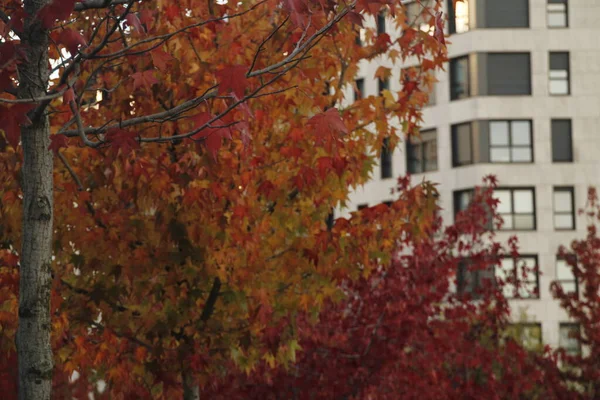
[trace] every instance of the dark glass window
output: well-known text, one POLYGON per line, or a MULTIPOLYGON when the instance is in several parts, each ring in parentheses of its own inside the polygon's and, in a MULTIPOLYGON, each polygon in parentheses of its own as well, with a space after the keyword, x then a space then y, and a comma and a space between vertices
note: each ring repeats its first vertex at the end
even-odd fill
POLYGON ((472 123, 464 123, 462 124, 453 125, 451 129, 452 133, 453 159, 453 166, 459 166, 473 164, 472 131, 472 123))
POLYGON ((381 97, 383 90, 389 90, 389 79, 378 79, 378 93, 381 97))
POLYGON ((491 95, 531 95, 531 80, 530 57, 530 53, 487 53, 486 67, 487 75, 487 93, 480 93, 491 95))
POLYGON ((464 260, 458 264, 457 279, 457 293, 460 295, 469 295, 470 298, 477 299, 481 297, 482 290, 488 285, 495 285, 496 282, 494 272, 494 268, 493 264, 483 268, 474 268, 468 260, 464 260))
POLYGON ((377 27, 377 35, 381 34, 386 33, 386 14, 385 10, 382 10, 377 16, 377 23, 376 21, 377 27))
POLYGON ((552 149, 552 162, 573 162, 572 136, 572 127, 570 119, 555 119, 551 121, 552 149))
POLYGON ((381 170, 381 178, 383 179, 392 178, 392 150, 389 143, 389 138, 385 138, 384 141, 381 152, 381 158, 380 162, 381 170))
POLYGON ((354 92, 354 101, 355 101, 364 97, 365 83, 364 79, 360 78, 355 81, 356 86, 356 90, 354 92))
POLYGON ((364 203, 363 204, 359 204, 357 207, 357 211, 358 209, 360 212, 360 210, 368 208, 368 204, 364 203))
POLYGON ((529 0, 478 0, 476 6, 484 6, 484 16, 485 20, 483 28, 525 28, 529 27, 529 0))
POLYGON ((450 61, 450 92, 451 100, 455 100, 470 97, 469 70, 469 60, 468 56, 458 57, 450 61))

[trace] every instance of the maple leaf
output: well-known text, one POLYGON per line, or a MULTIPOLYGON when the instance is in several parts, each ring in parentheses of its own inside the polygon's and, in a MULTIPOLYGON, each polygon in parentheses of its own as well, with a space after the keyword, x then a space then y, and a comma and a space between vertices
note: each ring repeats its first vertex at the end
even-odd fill
POLYGON ((111 147, 116 154, 121 150, 121 154, 126 155, 130 153, 135 149, 139 148, 139 142, 137 139, 138 136, 137 133, 122 129, 118 128, 113 128, 111 129, 107 130, 105 140, 110 143, 111 147))
POLYGON ((31 122, 26 114, 36 106, 29 104, 17 104, 10 107, 0 106, 0 127, 4 132, 8 143, 15 148, 16 148, 19 143, 20 133, 20 125, 29 125, 31 122))
POLYGON ((308 125, 313 127, 315 131, 316 143, 330 149, 333 143, 339 139, 338 134, 347 134, 348 131, 341 118, 337 109, 331 108, 323 113, 315 115, 308 121, 308 125))
POLYGON ((50 138, 51 143, 47 149, 52 150, 55 155, 57 155, 60 149, 68 147, 68 138, 64 135, 59 134, 55 135, 51 135, 50 138))
POLYGON ((247 67, 242 65, 230 65, 216 72, 219 83, 219 94, 228 94, 232 93, 240 99, 244 97, 245 91, 249 83, 246 77, 247 67))
POLYGON ((349 20, 354 24, 359 26, 362 28, 363 26, 364 16, 361 14, 354 11, 352 11, 347 14, 348 21, 349 20))
POLYGON ((160 70, 160 71, 164 71, 168 68, 168 64, 173 58, 170 54, 164 51, 159 49, 156 49, 151 52, 150 53, 154 66, 160 70))
MULTIPOLYGON (((203 140, 206 147, 209 152, 216 161, 217 157, 217 154, 222 145, 223 138, 232 139, 230 127, 225 124, 221 119, 218 119, 213 121, 210 126, 205 128, 201 131, 191 136, 191 139, 197 141, 203 140)), ((193 117, 194 127, 198 128, 203 126, 214 117, 209 114, 210 113, 204 112, 193 117)))
POLYGON ((155 78, 153 70, 148 70, 141 72, 137 72, 131 75, 134 81, 133 86, 134 90, 142 86, 143 86, 149 89, 153 85, 159 83, 157 79, 155 78))
POLYGON ((46 5, 40 10, 38 14, 38 18, 41 22, 42 26, 46 29, 51 28, 54 24, 54 20, 64 20, 68 18, 73 10, 77 0, 55 0, 51 3, 46 5))
POLYGON ((73 55, 77 54, 78 48, 81 44, 82 48, 88 45, 84 37, 78 32, 72 29, 67 28, 62 30, 58 36, 57 41, 60 45, 61 44, 73 55))

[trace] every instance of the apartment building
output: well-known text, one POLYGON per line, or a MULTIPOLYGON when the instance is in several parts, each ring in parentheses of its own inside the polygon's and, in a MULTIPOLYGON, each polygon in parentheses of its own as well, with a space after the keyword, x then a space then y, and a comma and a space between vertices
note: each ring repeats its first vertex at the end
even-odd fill
MULTIPOLYGON (((576 343, 569 339, 569 331, 578 328, 570 324, 565 313, 552 298, 549 288, 552 281, 560 280, 566 290, 579 290, 566 262, 557 258, 557 247, 585 234, 586 217, 577 215, 577 209, 585 206, 589 185, 600 186, 600 12, 600 0, 463 0, 453 9, 449 0, 446 7, 450 62, 445 71, 437 71, 435 88, 425 109, 420 142, 400 144, 393 152, 384 152, 370 182, 352 194, 348 208, 335 213, 343 215, 360 208, 391 200, 390 191, 399 175, 411 174, 415 182, 425 179, 440 183, 442 214, 445 221, 452 222, 456 212, 467 206, 472 188, 480 184, 484 175, 493 174, 499 179, 500 187, 494 195, 500 200, 499 211, 506 223, 497 238, 503 242, 513 233, 518 236, 523 257, 522 263, 539 265, 540 274, 528 277, 528 287, 537 289, 538 295, 511 300, 514 321, 522 321, 524 312, 529 318, 524 335, 551 345, 578 351, 576 343)), ((383 60, 362 64, 358 84, 366 96, 378 94, 381 85, 372 76, 383 60)), ((502 267, 508 270, 515 267, 513 260, 506 260, 502 267)), ((400 91, 399 83, 392 79, 390 90, 400 91)), ((386 19, 381 17, 370 23, 382 25, 386 19)), ((394 74, 400 73, 400 67, 395 67, 394 74)), ((508 298, 515 295, 507 290, 508 298)))

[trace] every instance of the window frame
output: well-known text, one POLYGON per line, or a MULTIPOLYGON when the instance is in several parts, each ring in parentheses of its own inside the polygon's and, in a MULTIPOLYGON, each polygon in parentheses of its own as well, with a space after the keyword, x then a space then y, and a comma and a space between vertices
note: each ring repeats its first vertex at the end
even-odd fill
MULTIPOLYGON (((501 260, 508 259, 513 260, 513 268, 510 270, 516 275, 519 282, 524 284, 535 283, 535 289, 534 293, 529 293, 526 297, 520 296, 517 287, 511 284, 514 292, 513 296, 506 296, 505 292, 503 291, 504 298, 511 300, 515 299, 522 300, 536 300, 540 299, 540 291, 539 268, 539 259, 537 254, 519 254, 519 257, 513 257, 509 256, 501 257, 501 260), (522 278, 522 267, 518 263, 523 261, 525 259, 533 259, 535 263, 535 274, 534 281, 524 281, 522 278)), ((496 268, 502 269, 502 265, 500 263, 496 268)), ((496 271, 496 278, 499 279, 498 274, 496 271)))
POLYGON ((548 64, 548 92, 550 96, 567 96, 571 95, 571 85, 570 52, 568 51, 549 51, 548 64), (566 74, 566 78, 562 78, 552 77, 552 72, 562 72, 566 70, 560 69, 552 69, 551 64, 552 54, 566 54, 567 65, 566 74), (567 87, 567 93, 553 93, 551 87, 552 87, 551 82, 563 82, 566 81, 567 87))
POLYGON ((576 230, 576 223, 575 200, 575 193, 574 186, 553 186, 553 220, 554 230, 559 231, 572 231, 576 230), (565 192, 570 193, 571 199, 570 197, 571 209, 569 213, 562 211, 557 211, 556 208, 555 194, 558 192, 565 192), (572 222, 572 228, 557 228, 555 218, 558 215, 570 215, 572 222))
POLYGON ((492 196, 498 191, 509 191, 511 199, 511 213, 509 214, 497 212, 500 217, 505 221, 505 215, 510 215, 512 219, 512 224, 510 229, 502 228, 498 229, 498 231, 507 232, 515 231, 516 232, 528 232, 537 230, 537 218, 536 195, 535 186, 520 186, 512 187, 499 187, 494 190, 492 196), (531 191, 533 205, 532 203, 533 212, 532 214, 526 213, 515 213, 514 208, 515 203, 514 196, 514 191, 522 191, 525 190, 531 191), (533 215, 533 227, 530 229, 514 229, 514 217, 517 215, 533 215))
POLYGON ((559 322, 559 349, 564 350, 566 354, 573 356, 580 356, 582 352, 582 345, 580 340, 581 332, 581 324, 574 322, 559 322), (577 342, 577 347, 574 352, 573 350, 566 347, 562 346, 562 336, 561 332, 562 328, 575 328, 579 337, 579 338, 574 338, 577 342))
POLYGON ((406 140, 406 169, 409 174, 418 174, 438 171, 439 167, 438 160, 438 140, 437 129, 433 128, 432 129, 422 130, 419 138, 412 137, 406 140), (427 153, 424 144, 434 142, 435 142, 435 167, 428 169, 426 168, 428 164, 426 155, 427 153), (411 167, 411 161, 415 161, 413 160, 420 161, 420 171, 416 172, 411 167), (411 154, 416 152, 420 154, 420 159, 411 158, 411 154), (433 133, 431 138, 423 140, 423 135, 427 135, 433 133), (413 140, 418 142, 414 143, 413 144, 413 140))
POLYGON ((568 0, 561 0, 557 1, 547 0, 546 5, 546 24, 547 28, 552 29, 562 29, 569 28, 569 9, 568 0), (565 25, 551 25, 549 18, 551 14, 564 14, 565 18, 565 25), (558 11, 550 10, 551 5, 564 5, 564 11, 558 11))
POLYGON ((574 283, 575 289, 574 291, 565 291, 563 287, 563 290, 567 294, 574 293, 576 297, 579 297, 579 282, 572 269, 568 262, 568 258, 573 257, 577 263, 576 255, 572 254, 568 254, 565 256, 561 256, 557 254, 555 260, 555 282, 562 287, 562 283, 574 283), (559 262, 564 262, 565 267, 568 269, 573 279, 559 279, 558 268, 559 270, 559 262))
POLYGON ((535 162, 534 155, 533 126, 532 119, 508 119, 504 120, 500 119, 493 119, 491 120, 487 120, 488 126, 488 138, 489 142, 488 147, 488 159, 490 164, 531 164, 535 162), (529 125, 529 146, 519 145, 513 145, 512 142, 513 122, 527 122, 529 125), (495 122, 504 122, 508 124, 508 145, 504 146, 492 145, 492 134, 491 125, 495 122), (531 153, 531 161, 512 161, 512 151, 515 148, 529 148, 531 153), (492 161, 492 148, 508 148, 510 161, 492 161))

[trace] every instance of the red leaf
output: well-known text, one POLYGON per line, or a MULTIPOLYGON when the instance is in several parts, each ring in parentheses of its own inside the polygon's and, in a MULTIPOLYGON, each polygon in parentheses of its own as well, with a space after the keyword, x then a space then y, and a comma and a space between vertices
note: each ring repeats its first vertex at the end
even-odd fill
POLYGON ((162 71, 166 70, 168 68, 168 64, 173 58, 170 54, 166 52, 159 49, 156 49, 150 53, 152 58, 153 63, 155 67, 162 71))
POLYGON ((5 69, 0 72, 0 91, 4 91, 9 88, 13 87, 13 83, 11 79, 12 71, 8 70, 9 69, 5 69))
POLYGON ((113 150, 116 154, 120 149, 123 155, 129 154, 133 149, 137 149, 139 147, 139 143, 137 139, 137 133, 117 128, 112 128, 107 131, 106 136, 106 141, 110 143, 113 150))
POLYGON ((248 86, 248 82, 246 76, 247 67, 242 65, 231 65, 215 73, 219 81, 219 94, 228 94, 232 93, 240 99, 244 97, 245 90, 248 86))
POLYGON ((340 138, 335 134, 347 134, 348 131, 341 118, 337 109, 331 108, 325 112, 314 116, 308 121, 308 125, 315 128, 316 143, 323 146, 328 149, 330 149, 333 142, 334 142, 340 138))
POLYGON ((0 127, 4 132, 8 143, 15 148, 16 148, 19 143, 20 133, 20 126, 30 124, 31 122, 26 114, 36 106, 32 104, 16 104, 9 108, 8 107, 0 106, 0 127))
POLYGON ((145 25, 148 31, 151 27, 152 22, 154 22, 154 13, 148 9, 144 9, 139 12, 139 19, 142 25, 145 25))
POLYGON ((438 11, 435 16, 435 22, 434 37, 440 44, 445 45, 444 30, 443 12, 442 11, 438 11))
POLYGON ((50 138, 51 142, 48 148, 50 150, 52 150, 55 155, 57 155, 60 149, 68 147, 68 139, 65 135, 59 134, 61 135, 51 135, 50 138))
POLYGON ((73 55, 77 54, 79 44, 83 47, 87 46, 87 43, 84 37, 78 32, 74 30, 70 29, 63 29, 59 35, 57 40, 59 44, 61 44, 73 55))
POLYGON ((308 5, 306 0, 284 0, 283 4, 285 9, 289 12, 292 22, 297 26, 304 27, 307 25, 307 21, 309 13, 308 5))
POLYGON ((354 24, 360 26, 362 29, 363 25, 364 16, 354 11, 352 11, 347 14, 347 16, 348 20, 354 24))
MULTIPOLYGON (((218 151, 222 145, 222 139, 225 138, 231 139, 231 131, 229 127, 225 127, 224 121, 218 119, 212 122, 209 126, 203 129, 199 132, 190 137, 191 139, 196 141, 203 140, 209 152, 216 161, 218 151)), ((198 128, 204 125, 214 117, 209 114, 210 113, 204 112, 193 117, 193 121, 195 122, 194 126, 198 128)))
POLYGON ((317 161, 317 168, 319 172, 319 176, 323 179, 326 177, 327 173, 332 167, 332 158, 330 157, 320 157, 317 161))
POLYGON ((70 15, 74 8, 74 6, 77 0, 55 0, 50 4, 48 4, 41 9, 38 14, 38 18, 41 22, 42 26, 46 29, 51 28, 54 24, 55 19, 61 21, 67 19, 70 15))
POLYGON ((136 31, 140 33, 144 33, 145 31, 137 15, 132 13, 129 13, 126 17, 126 21, 128 26, 130 27, 134 27, 136 31))
POLYGON ((153 70, 149 70, 141 72, 137 72, 131 75, 134 81, 134 90, 142 86, 149 88, 153 85, 158 83, 158 80, 154 76, 153 70))

